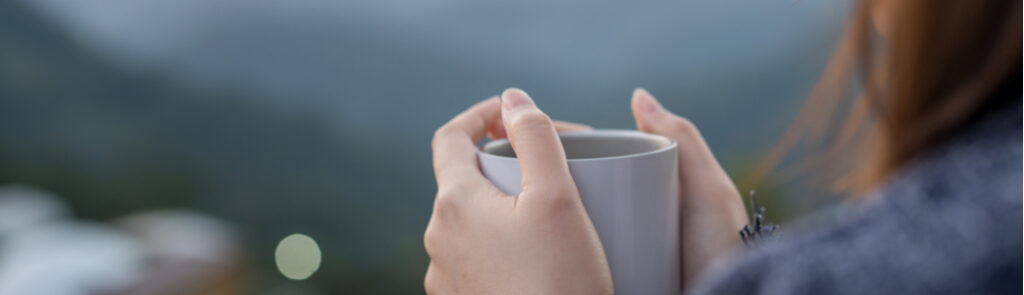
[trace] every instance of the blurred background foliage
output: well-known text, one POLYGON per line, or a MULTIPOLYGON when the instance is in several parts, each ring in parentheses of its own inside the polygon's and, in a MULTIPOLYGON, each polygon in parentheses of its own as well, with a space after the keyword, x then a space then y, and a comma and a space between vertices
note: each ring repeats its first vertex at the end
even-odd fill
MULTIPOLYGON (((551 116, 605 128, 634 128, 627 103, 633 87, 647 87, 670 109, 695 121, 732 177, 742 179, 783 130, 822 67, 846 11, 844 1, 644 1, 613 3, 578 1, 218 1, 39 0, 0 2, 0 184, 25 184, 55 193, 67 202, 79 219, 104 221, 138 211, 165 208, 191 208, 229 222, 242 233, 250 268, 249 289, 258 294, 286 288, 312 293, 419 294, 427 260, 420 244, 435 190, 430 162, 429 139, 434 129, 472 103, 514 86, 528 90, 551 116), (306 281, 289 281, 274 270, 272 252, 279 239, 297 231, 314 237, 324 251, 321 270, 306 281)), ((757 188, 772 220, 785 222, 827 202, 793 193, 788 184, 739 184, 741 191, 757 188)))

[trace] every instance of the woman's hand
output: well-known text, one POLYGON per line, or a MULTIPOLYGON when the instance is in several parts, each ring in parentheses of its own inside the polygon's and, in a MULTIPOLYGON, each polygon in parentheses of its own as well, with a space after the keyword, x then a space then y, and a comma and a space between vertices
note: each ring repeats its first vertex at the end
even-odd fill
POLYGON ((633 94, 631 105, 639 130, 648 133, 657 134, 671 138, 678 142, 678 160, 680 188, 680 233, 683 286, 689 286, 695 278, 705 270, 711 261, 727 255, 743 243, 738 232, 748 221, 742 200, 732 181, 716 160, 695 126, 688 120, 668 112, 645 89, 636 89, 633 94))
POLYGON ((576 187, 569 173, 566 158, 553 122, 539 110, 525 93, 517 89, 510 89, 503 92, 501 102, 493 98, 477 104, 438 129, 433 140, 433 158, 438 190, 431 219, 425 233, 424 243, 431 260, 425 279, 425 288, 429 294, 609 294, 613 292, 611 276, 604 253, 595 230, 583 206, 576 187), (482 175, 477 164, 476 143, 488 132, 499 137, 498 129, 509 137, 523 173, 522 192, 519 196, 505 196, 482 175), (502 121, 504 128, 491 128, 502 121))

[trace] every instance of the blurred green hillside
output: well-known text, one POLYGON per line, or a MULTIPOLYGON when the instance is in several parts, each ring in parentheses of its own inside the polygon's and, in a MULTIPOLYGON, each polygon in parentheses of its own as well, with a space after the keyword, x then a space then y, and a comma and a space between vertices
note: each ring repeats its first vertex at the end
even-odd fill
POLYGON ((193 207, 236 224, 246 237, 250 255, 256 264, 254 285, 271 286, 285 280, 273 269, 271 252, 279 239, 298 230, 316 238, 325 252, 322 270, 309 280, 335 291, 372 291, 376 293, 406 293, 418 291, 426 259, 420 247, 419 229, 407 227, 410 216, 423 216, 422 207, 413 213, 414 207, 390 195, 419 194, 430 197, 420 189, 434 185, 421 171, 393 168, 402 160, 379 156, 353 157, 344 155, 383 155, 402 152, 397 148, 365 142, 357 146, 348 145, 315 118, 259 109, 231 93, 186 87, 158 73, 126 72, 113 67, 85 51, 69 37, 43 22, 16 2, 0 1, 0 183, 19 183, 41 187, 65 198, 80 218, 105 220, 140 210, 171 207, 193 207), (388 181, 394 177, 411 183, 399 187, 388 181))

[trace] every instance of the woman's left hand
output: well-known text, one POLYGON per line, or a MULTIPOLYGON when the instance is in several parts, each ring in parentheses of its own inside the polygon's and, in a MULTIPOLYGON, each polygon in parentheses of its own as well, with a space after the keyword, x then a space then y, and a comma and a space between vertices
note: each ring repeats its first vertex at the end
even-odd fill
POLYGON ((478 103, 437 130, 432 144, 434 167, 438 187, 433 212, 423 240, 431 261, 425 280, 426 292, 432 294, 613 294, 611 276, 603 250, 595 230, 583 206, 576 187, 569 173, 565 153, 557 136, 555 125, 522 90, 508 89, 502 95, 502 101, 494 98, 478 103), (505 195, 490 183, 479 170, 476 143, 489 132, 493 133, 507 133, 522 169, 522 193, 518 196, 505 195), (497 124, 503 124, 503 128, 491 128, 497 124))

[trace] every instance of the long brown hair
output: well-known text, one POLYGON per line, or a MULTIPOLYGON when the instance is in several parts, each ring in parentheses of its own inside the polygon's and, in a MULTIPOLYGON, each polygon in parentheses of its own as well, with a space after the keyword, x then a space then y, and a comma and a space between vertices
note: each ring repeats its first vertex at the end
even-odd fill
POLYGON ((816 151, 817 155, 795 167, 798 172, 814 171, 843 192, 862 193, 878 185, 913 158, 926 152, 993 108, 1019 106, 1021 100, 1022 44, 1021 1, 941 0, 877 0, 856 2, 851 17, 827 67, 789 131, 765 158, 755 175, 769 175, 797 146, 816 151), (886 31, 882 35, 876 29, 886 31))

